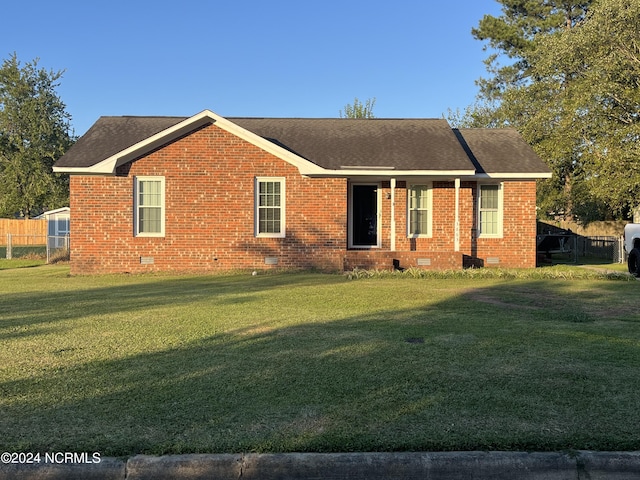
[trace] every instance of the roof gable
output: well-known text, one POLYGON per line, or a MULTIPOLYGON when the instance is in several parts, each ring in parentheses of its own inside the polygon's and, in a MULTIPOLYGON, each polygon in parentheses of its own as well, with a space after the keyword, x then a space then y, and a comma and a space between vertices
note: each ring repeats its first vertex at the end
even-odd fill
POLYGON ((62 207, 60 208, 59 208, 43 212, 43 213, 33 218, 36 219, 44 219, 57 214, 70 214, 70 207, 62 207))
POLYGON ((107 175, 113 175, 117 167, 126 163, 167 143, 208 124, 213 124, 293 164, 302 170, 317 173, 322 169, 276 144, 242 128, 208 110, 191 117, 101 117, 56 163, 53 168, 55 172, 107 175))
POLYGON ((294 165, 304 175, 321 177, 376 176, 446 176, 471 177, 479 175, 494 176, 498 174, 536 178, 547 175, 548 169, 515 130, 464 129, 452 130, 445 119, 320 119, 282 118, 224 118, 206 110, 191 117, 101 117, 54 166, 54 171, 67 173, 113 175, 117 167, 203 126, 213 124, 294 165))

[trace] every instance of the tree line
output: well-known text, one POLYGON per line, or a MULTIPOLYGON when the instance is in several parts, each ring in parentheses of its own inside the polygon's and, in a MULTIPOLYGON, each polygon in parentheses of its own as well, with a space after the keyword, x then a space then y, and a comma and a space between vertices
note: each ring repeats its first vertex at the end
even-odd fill
POLYGON ((538 183, 538 205, 541 215, 549 217, 562 216, 584 222, 599 220, 629 218, 633 209, 640 205, 640 0, 501 0, 502 16, 485 15, 472 31, 472 36, 485 43, 491 53, 486 60, 488 76, 477 81, 479 89, 476 103, 462 112, 450 112, 450 119, 457 125, 475 127, 512 127, 518 130, 552 170, 553 178, 538 183))

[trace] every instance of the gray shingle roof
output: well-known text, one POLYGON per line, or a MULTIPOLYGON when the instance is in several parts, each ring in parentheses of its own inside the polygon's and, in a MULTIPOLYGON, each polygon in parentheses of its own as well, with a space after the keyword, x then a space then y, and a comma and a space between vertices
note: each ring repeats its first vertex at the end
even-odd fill
POLYGON ((480 129, 458 129, 454 130, 476 167, 477 172, 490 174, 495 173, 525 173, 532 174, 536 173, 549 172, 549 169, 531 147, 515 129, 480 129))
POLYGON ((134 117, 124 116, 120 117, 104 116, 99 118, 96 122, 56 163, 56 167, 72 167, 76 168, 89 167, 170 127, 186 119, 186 117, 134 117))
MULTIPOLYGON (((398 171, 445 171, 474 170, 478 173, 518 173, 531 174, 548 172, 548 168, 515 130, 503 129, 451 129, 446 120, 438 119, 311 119, 289 118, 237 118, 227 117, 226 120, 270 141, 327 170, 339 170, 347 167, 364 168, 368 167, 377 168, 388 167, 398 171)), ((185 117, 101 117, 55 165, 59 168, 88 168, 189 118, 185 117)))
POLYGON ((304 158, 326 169, 335 170, 350 166, 363 167, 392 167, 396 170, 468 170, 473 168, 446 120, 432 119, 277 119, 227 118, 232 122, 256 134, 273 141, 304 158))

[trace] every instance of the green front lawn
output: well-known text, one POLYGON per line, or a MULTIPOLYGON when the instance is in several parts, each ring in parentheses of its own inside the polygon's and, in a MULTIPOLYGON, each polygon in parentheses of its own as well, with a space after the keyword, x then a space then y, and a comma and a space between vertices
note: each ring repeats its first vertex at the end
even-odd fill
POLYGON ((413 278, 410 272, 403 276, 348 276, 305 273, 264 275, 190 276, 147 275, 71 277, 65 265, 0 271, 0 451, 96 451, 106 455, 220 452, 467 450, 559 450, 563 449, 640 450, 640 319, 637 282, 605 279, 583 269, 561 270, 555 278, 539 268, 531 274, 459 275, 413 278))
POLYGON ((0 270, 40 266, 46 263, 46 259, 21 259, 23 258, 15 259, 10 259, 0 258, 0 270))

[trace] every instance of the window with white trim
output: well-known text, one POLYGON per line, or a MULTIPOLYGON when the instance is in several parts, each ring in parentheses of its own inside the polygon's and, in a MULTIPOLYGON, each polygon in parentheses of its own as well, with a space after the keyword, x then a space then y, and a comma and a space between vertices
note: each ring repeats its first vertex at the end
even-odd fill
POLYGON ((427 237, 431 236, 432 215, 432 189, 430 184, 416 184, 410 186, 408 190, 408 237, 427 237))
POLYGON ((151 177, 141 176, 134 179, 134 232, 136 236, 160 237, 165 235, 165 177, 151 177))
POLYGON ((502 237, 502 188, 501 184, 480 184, 478 187, 478 228, 479 236, 490 237, 502 237))
POLYGON ((256 237, 285 237, 285 179, 278 177, 257 177, 255 189, 255 224, 256 237))

